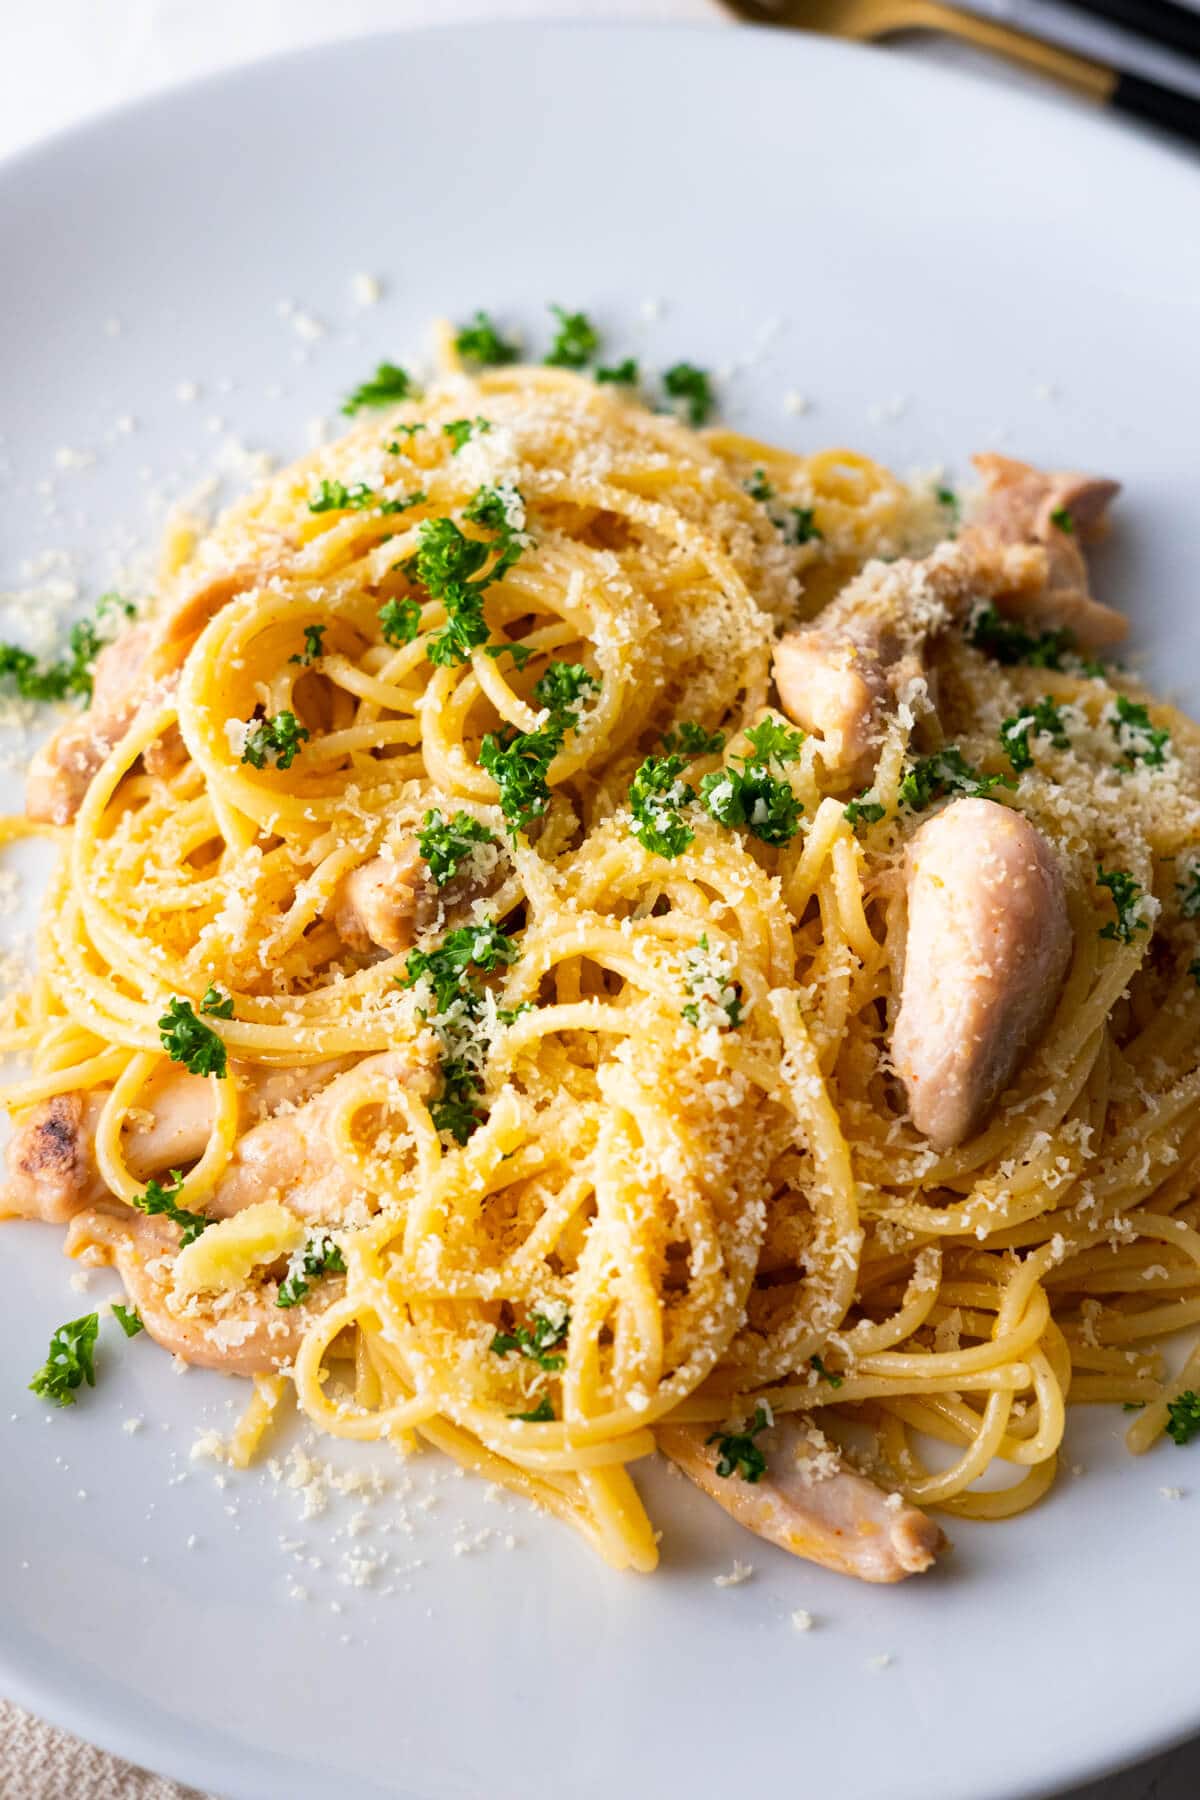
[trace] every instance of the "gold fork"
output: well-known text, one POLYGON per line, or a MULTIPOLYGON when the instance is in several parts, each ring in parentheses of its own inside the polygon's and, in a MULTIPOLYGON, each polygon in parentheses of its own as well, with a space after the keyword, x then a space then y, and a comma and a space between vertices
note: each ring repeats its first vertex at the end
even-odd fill
POLYGON ((857 40, 873 40, 911 31, 935 31, 957 37, 1041 74, 1098 104, 1153 122, 1194 144, 1200 143, 1200 101, 1053 44, 994 19, 958 9, 939 0, 723 0, 738 16, 754 23, 789 27, 857 40))

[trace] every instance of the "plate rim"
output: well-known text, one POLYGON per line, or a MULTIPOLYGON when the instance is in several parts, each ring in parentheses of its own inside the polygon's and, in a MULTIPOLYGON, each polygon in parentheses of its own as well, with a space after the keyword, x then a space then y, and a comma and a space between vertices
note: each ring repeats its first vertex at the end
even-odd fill
MULTIPOLYGON (((993 83, 982 71, 886 57, 882 46, 745 21, 525 17, 451 22, 369 30, 257 55, 193 76, 179 76, 137 96, 104 105, 80 120, 66 123, 0 156, 0 207, 25 174, 112 132, 166 115, 178 100, 272 79, 297 65, 342 58, 353 60, 422 40, 435 43, 487 37, 653 39, 678 43, 681 33, 696 41, 766 45, 773 36, 787 36, 785 55, 890 70, 878 79, 933 92, 948 85, 966 89, 1004 115, 1030 108, 1049 124, 1053 119, 1072 136, 1080 132, 1111 143, 1119 135, 1123 156, 1140 158, 1159 169, 1170 166, 1200 183, 1200 163, 1169 137, 1063 101, 1047 82, 1045 92, 993 83)), ((294 1764, 277 1749, 245 1745, 213 1728, 188 1719, 171 1719, 156 1705, 140 1712, 132 1689, 126 1711, 107 1711, 94 1685, 77 1684, 37 1665, 32 1675, 19 1659, 20 1647, 0 1620, 0 1695, 37 1717, 129 1763, 229 1800, 277 1794, 274 1784, 294 1764)), ((1189 1715, 1165 1732, 1145 1727, 1117 1753, 1080 1751, 1059 1761, 1052 1782, 1006 1781, 976 1791, 972 1800, 1052 1800, 1088 1783, 1119 1774, 1200 1737, 1200 1693, 1189 1715)), ((416 1800, 415 1791, 389 1784, 386 1789, 367 1788, 353 1776, 353 1794, 386 1793, 398 1800, 416 1800)))

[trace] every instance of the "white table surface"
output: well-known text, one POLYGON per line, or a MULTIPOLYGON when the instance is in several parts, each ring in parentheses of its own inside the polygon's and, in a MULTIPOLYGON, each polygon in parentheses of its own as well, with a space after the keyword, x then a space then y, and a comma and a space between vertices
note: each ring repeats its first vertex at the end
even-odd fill
MULTIPOLYGON (((719 23, 729 18, 719 0, 337 0, 135 0, 0 0, 0 156, 114 105, 184 80, 284 50, 375 31, 489 18, 588 18, 719 23)), ((28 1720, 14 1709, 0 1707, 0 1793, 8 1800, 67 1800, 66 1782, 72 1800, 181 1800, 184 1790, 148 1778, 28 1720)), ((1200 94, 1200 71, 1050 0, 975 0, 976 6, 1087 52, 1200 94)), ((1075 1794, 1068 1800, 1195 1800, 1200 1793, 1200 1740, 1075 1794)), ((1039 86, 1035 79, 986 59, 958 44, 910 38, 887 52, 986 70, 992 79, 1039 86)))

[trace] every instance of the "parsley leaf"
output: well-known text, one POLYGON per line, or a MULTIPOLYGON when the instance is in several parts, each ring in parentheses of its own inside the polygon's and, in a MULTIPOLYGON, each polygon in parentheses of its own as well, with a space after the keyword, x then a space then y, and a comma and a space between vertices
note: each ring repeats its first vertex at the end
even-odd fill
POLYGON ((1177 884, 1180 910, 1184 918, 1193 919, 1200 916, 1200 856, 1194 852, 1182 871, 1182 878, 1177 884))
POLYGON ((1075 530, 1075 525, 1072 513, 1064 505, 1052 510, 1050 514, 1050 520, 1058 529, 1067 534, 1073 534, 1075 530))
POLYGON ((990 603, 974 614, 968 624, 966 635, 969 642, 1001 664, 1012 666, 1021 664, 1058 670, 1063 667, 1063 658, 1075 649, 1075 638, 1069 630, 1057 629, 1031 633, 1018 623, 1005 619, 990 603))
POLYGON ((461 418, 442 425, 442 433, 452 439, 452 454, 456 456, 472 437, 482 435, 491 430, 491 422, 485 418, 477 417, 473 419, 461 418))
POLYGON ((949 513, 953 522, 957 522, 960 515, 960 502, 957 493, 952 489, 946 486, 939 486, 934 493, 938 503, 945 511, 949 513))
POLYGON ((713 818, 730 827, 744 826, 765 843, 778 846, 790 841, 798 829, 802 808, 789 783, 773 774, 768 766, 771 761, 781 764, 796 760, 804 740, 804 732, 789 729, 776 719, 766 718, 745 734, 752 753, 702 777, 700 795, 713 818))
POLYGON ((322 655, 322 639, 328 627, 323 624, 309 625, 304 628, 304 651, 290 657, 288 662, 309 666, 322 655))
POLYGON ((420 527, 417 552, 404 564, 405 572, 424 586, 432 598, 443 605, 447 613, 447 624, 431 636, 425 650, 430 661, 445 667, 468 661, 471 649, 486 642, 489 630, 482 611, 484 588, 510 568, 522 552, 522 538, 509 521, 511 500, 493 486, 480 488, 464 512, 464 518, 497 533, 492 541, 470 538, 449 518, 426 519, 420 527), (475 580, 495 556, 484 579, 475 580))
POLYGON ((1128 945, 1133 942, 1134 932, 1148 930, 1147 921, 1137 915, 1143 895, 1143 889, 1130 872, 1122 870, 1107 871, 1097 865, 1097 883, 1110 891, 1117 916, 1100 930, 1100 937, 1128 945))
POLYGON ((231 995, 222 995, 215 986, 210 985, 201 1000, 200 1013, 225 1020, 232 1019, 234 1011, 234 1002, 231 995))
POLYGON ((640 378, 639 365, 634 358, 627 358, 615 365, 597 367, 594 373, 594 379, 598 382, 632 387, 638 384, 640 378))
POLYGON ((794 521, 790 527, 785 523, 782 527, 787 541, 797 546, 812 541, 823 540, 823 532, 815 525, 813 509, 804 507, 790 507, 785 510, 791 513, 794 521))
POLYGON ((516 343, 505 340, 498 332, 489 314, 482 310, 476 310, 472 322, 459 328, 454 340, 456 350, 465 360, 481 365, 499 366, 516 362, 519 357, 519 349, 516 343))
POLYGON ((172 997, 167 1003, 167 1010, 158 1022, 161 1041, 171 1059, 181 1064, 193 1074, 225 1077, 227 1073, 227 1055, 224 1043, 218 1034, 196 1017, 189 1000, 172 997))
POLYGON ((962 794, 974 797, 987 796, 998 786, 1014 786, 1013 778, 996 775, 984 775, 967 763, 956 746, 951 745, 916 761, 904 776, 899 788, 899 801, 914 811, 923 810, 935 800, 949 794, 962 794))
POLYGON ((153 1178, 148 1181, 143 1194, 132 1197, 132 1205, 148 1216, 161 1216, 181 1227, 180 1248, 186 1247, 196 1240, 215 1221, 208 1217, 178 1206, 174 1196, 182 1189, 183 1179, 180 1170, 171 1170, 167 1186, 161 1185, 153 1178))
POLYGON ((78 621, 68 634, 69 658, 41 667, 33 654, 12 644, 0 643, 0 678, 11 677, 20 696, 34 701, 45 702, 78 695, 90 700, 93 686, 93 665, 100 650, 118 634, 124 621, 135 616, 135 606, 111 591, 100 597, 93 618, 78 621))
POLYGON ((665 371, 662 378, 665 391, 674 400, 678 402, 693 427, 702 426, 713 411, 715 403, 710 377, 706 371, 688 362, 679 362, 665 371))
POLYGON ((1166 1431, 1176 1445, 1185 1446, 1200 1430, 1200 1396, 1193 1390, 1189 1389, 1167 1404, 1168 1420, 1166 1431))
POLYGON ((695 721, 681 721, 662 736, 661 743, 668 752, 695 756, 720 753, 726 742, 725 733, 719 730, 708 732, 695 721))
POLYGON ((266 718, 250 721, 240 761, 261 770, 269 757, 275 768, 286 770, 291 767, 302 743, 310 738, 310 733, 301 725, 293 712, 285 709, 273 718, 266 718))
POLYGON ((1032 767, 1034 761, 1031 740, 1035 735, 1046 735, 1057 749, 1068 749, 1070 744, 1061 711, 1052 696, 1047 695, 1035 702, 1032 707, 1023 707, 1018 715, 1003 720, 999 734, 1001 745, 1008 757, 1013 771, 1019 773, 1032 767))
POLYGON ((493 660, 497 660, 505 654, 510 654, 518 671, 523 670, 530 659, 537 653, 536 649, 520 642, 506 640, 492 643, 484 647, 484 654, 493 660))
POLYGON ((845 819, 855 828, 861 822, 870 825, 878 822, 886 816, 886 808, 876 801, 868 800, 867 795, 872 791, 866 787, 860 795, 846 804, 843 810, 845 819))
POLYGON ((418 602, 410 597, 402 600, 390 599, 378 609, 378 617, 384 642, 394 647, 400 647, 412 641, 420 630, 421 608, 418 602))
POLYGON ((37 1396, 63 1407, 75 1404, 75 1392, 85 1380, 89 1386, 95 1387, 94 1351, 99 1327, 99 1314, 94 1312, 79 1319, 60 1325, 51 1337, 47 1359, 28 1385, 37 1396))
POLYGON ((311 1279, 322 1275, 347 1272, 342 1250, 328 1234, 322 1234, 308 1239, 301 1252, 290 1260, 285 1278, 279 1285, 276 1301, 277 1307, 289 1308, 301 1302, 309 1293, 311 1279))
POLYGON ((843 1384, 844 1376, 830 1371, 825 1367, 823 1360, 819 1354, 813 1354, 810 1358, 810 1364, 822 1380, 826 1381, 833 1388, 838 1388, 843 1384))
POLYGON ((397 424, 393 428, 396 434, 396 441, 390 442, 387 447, 391 454, 402 454, 399 441, 401 437, 408 439, 410 444, 413 437, 428 428, 424 422, 397 424))
POLYGON ((517 733, 507 726, 499 734, 487 733, 483 739, 479 754, 480 766, 497 783, 501 808, 513 831, 524 829, 545 813, 550 802, 547 774, 564 741, 567 721, 553 717, 547 724, 532 732, 517 733))
POLYGON ((585 693, 599 691, 600 680, 583 665, 553 660, 534 685, 534 695, 541 707, 549 710, 552 714, 575 717, 585 693))
POLYGON ((545 1393, 533 1411, 509 1414, 508 1417, 528 1422, 553 1422, 556 1417, 553 1405, 549 1395, 545 1393))
POLYGON ((344 415, 352 415, 364 408, 378 408, 399 402, 416 394, 417 390, 410 376, 403 368, 385 360, 378 365, 373 376, 354 390, 341 407, 344 415))
POLYGON ((714 1432, 705 1440, 706 1445, 717 1444, 719 1453, 714 1472, 719 1476, 727 1479, 737 1473, 748 1483, 756 1484, 767 1471, 767 1460, 765 1454, 753 1440, 771 1424, 768 1413, 760 1402, 756 1407, 753 1417, 743 1432, 714 1432))
POLYGON ((748 760, 764 762, 772 758, 784 763, 796 760, 799 756, 805 737, 803 730, 791 730, 773 717, 764 718, 757 726, 746 730, 745 735, 752 748, 753 754, 748 760))
POLYGON ((1152 725, 1146 705, 1132 702, 1125 695, 1118 695, 1107 719, 1114 737, 1126 756, 1116 767, 1130 773, 1138 760, 1148 767, 1163 767, 1171 742, 1169 730, 1152 725))
POLYGON ((515 1351, 548 1372, 560 1371, 565 1365, 566 1359, 563 1354, 551 1354, 566 1342, 571 1314, 564 1308, 560 1318, 553 1319, 537 1310, 531 1312, 529 1326, 517 1326, 513 1332, 496 1331, 489 1345, 489 1350, 502 1358, 515 1351))
POLYGON ((773 498, 775 491, 772 485, 767 479, 763 468, 757 468, 749 481, 744 484, 746 493, 755 500, 764 504, 773 498))
POLYGON ((569 313, 556 303, 549 308, 559 321, 558 329, 548 353, 544 360, 547 365, 575 369, 582 368, 599 347, 600 341, 598 332, 582 312, 569 313))
POLYGON ((673 754, 663 757, 650 757, 644 760, 636 772, 629 790, 629 802, 631 813, 630 831, 647 851, 669 858, 677 857, 692 843, 695 833, 682 817, 682 808, 696 799, 695 790, 680 778, 686 765, 683 756, 673 754))
POLYGON ((487 971, 510 965, 518 959, 519 951, 513 939, 507 935, 491 920, 479 924, 461 927, 447 933, 440 946, 431 951, 414 950, 409 953, 402 985, 409 988, 423 976, 427 976, 433 988, 439 1013, 445 1011, 458 995, 463 977, 472 966, 487 971))
POLYGON ((111 1306, 111 1311, 127 1338, 132 1338, 145 1329, 144 1325, 136 1309, 127 1308, 123 1304, 114 1302, 111 1306))
POLYGON ((475 844, 494 843, 495 839, 482 823, 466 812, 460 810, 448 822, 437 809, 425 812, 421 830, 417 834, 418 848, 437 887, 444 887, 454 879, 460 867, 471 855, 475 844))

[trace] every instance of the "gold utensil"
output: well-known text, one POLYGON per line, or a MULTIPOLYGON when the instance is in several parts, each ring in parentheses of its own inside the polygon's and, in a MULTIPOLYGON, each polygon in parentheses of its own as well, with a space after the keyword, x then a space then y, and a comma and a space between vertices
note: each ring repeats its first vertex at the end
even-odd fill
POLYGON ((875 40, 910 31, 935 31, 956 37, 1047 77, 1096 103, 1156 123, 1195 144, 1200 143, 1200 101, 1055 45, 1016 27, 933 0, 725 0, 725 4, 742 18, 757 24, 783 26, 856 40, 875 40))

